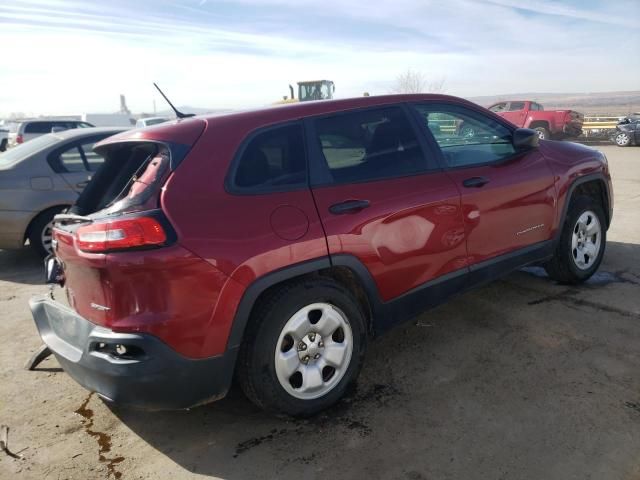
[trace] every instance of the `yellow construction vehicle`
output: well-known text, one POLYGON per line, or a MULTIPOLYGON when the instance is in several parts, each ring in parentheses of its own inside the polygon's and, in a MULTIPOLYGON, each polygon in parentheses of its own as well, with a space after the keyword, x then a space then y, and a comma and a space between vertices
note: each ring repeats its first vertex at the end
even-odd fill
POLYGON ((290 93, 290 97, 284 96, 282 100, 276 103, 290 103, 317 100, 323 100, 332 99, 335 91, 335 85, 333 81, 329 80, 314 80, 310 81, 305 81, 297 82, 298 88, 298 98, 295 97, 294 89, 292 85, 289 85, 290 93))

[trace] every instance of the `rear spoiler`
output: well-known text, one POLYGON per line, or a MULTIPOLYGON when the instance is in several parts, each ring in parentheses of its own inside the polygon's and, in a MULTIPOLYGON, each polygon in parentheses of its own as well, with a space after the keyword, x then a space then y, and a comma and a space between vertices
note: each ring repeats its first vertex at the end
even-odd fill
POLYGON ((195 143, 205 130, 207 123, 204 119, 198 118, 189 118, 170 122, 164 123, 140 129, 134 129, 128 130, 107 138, 96 144, 94 148, 95 152, 101 154, 104 149, 110 145, 120 143, 133 141, 138 142, 149 142, 169 144, 180 144, 189 148, 195 144, 195 143))

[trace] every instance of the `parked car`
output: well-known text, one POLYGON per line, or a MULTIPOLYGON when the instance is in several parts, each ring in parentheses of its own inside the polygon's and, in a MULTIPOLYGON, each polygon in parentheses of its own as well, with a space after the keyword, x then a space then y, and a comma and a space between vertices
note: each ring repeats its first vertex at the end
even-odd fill
POLYGON ((123 128, 82 128, 44 135, 0 154, 0 249, 14 249, 23 247, 28 239, 31 247, 44 256, 51 250, 51 223, 54 215, 67 208, 76 201, 79 194, 103 160, 101 156, 92 152, 92 144, 114 134, 121 132, 123 128))
POLYGON ((497 103, 490 106, 489 110, 497 114, 506 119, 518 127, 535 129, 538 132, 540 139, 560 139, 570 137, 579 137, 582 133, 582 128, 584 120, 584 115, 578 112, 571 110, 559 110, 545 111, 543 106, 538 103, 526 100, 527 101, 506 101, 497 103))
POLYGON ((169 118, 163 117, 149 117, 145 118, 142 118, 137 120, 135 127, 137 128, 141 128, 166 122, 170 120, 169 118))
POLYGON ((85 113, 81 115, 82 121, 89 123, 95 126, 104 127, 121 127, 132 128, 135 122, 128 113, 85 113))
POLYGON ((624 118, 618 123, 614 132, 611 136, 611 140, 618 146, 623 147, 633 145, 640 145, 640 113, 636 113, 624 118))
POLYGON ((59 132, 70 129, 81 128, 89 128, 95 125, 84 121, 68 120, 44 120, 38 119, 36 120, 26 120, 10 122, 9 146, 15 146, 21 144, 38 137, 46 134, 59 132))
POLYGON ((5 152, 8 147, 9 128, 3 128, 3 126, 0 126, 0 152, 5 152))
POLYGON ((190 407, 224 397, 235 374, 246 395, 260 407, 293 415, 311 415, 337 402, 358 375, 370 339, 463 291, 533 263, 543 264, 552 279, 566 283, 581 283, 594 274, 602 259, 613 206, 610 173, 604 154, 570 142, 540 142, 536 131, 517 128, 496 114, 459 98, 436 95, 399 95, 299 103, 214 117, 197 117, 120 134, 101 142, 94 150, 107 159, 73 207, 54 223, 55 257, 48 260, 49 281, 65 286, 70 309, 48 297, 32 300, 31 307, 40 335, 63 367, 78 383, 114 402, 153 409, 190 407), (475 127, 472 138, 434 127, 443 117, 475 127))

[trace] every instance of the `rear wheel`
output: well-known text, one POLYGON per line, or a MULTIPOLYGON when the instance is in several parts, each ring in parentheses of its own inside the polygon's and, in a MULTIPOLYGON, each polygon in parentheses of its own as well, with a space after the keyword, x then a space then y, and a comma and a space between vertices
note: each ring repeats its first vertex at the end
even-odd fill
POLYGON ((601 204, 589 196, 579 196, 571 202, 563 228, 553 259, 546 264, 545 268, 551 278, 562 283, 574 284, 584 282, 596 272, 603 258, 606 241, 606 220, 601 204))
POLYGON ((534 129, 538 134, 539 139, 544 140, 549 140, 552 138, 548 129, 544 127, 535 127, 534 129))
POLYGON ((629 146, 631 142, 631 137, 628 133, 624 132, 620 132, 616 134, 614 138, 616 145, 622 147, 629 146))
POLYGON ((30 246, 41 256, 44 257, 51 253, 52 243, 52 239, 53 217, 58 214, 63 212, 67 207, 57 207, 46 210, 38 215, 32 222, 29 228, 28 237, 30 246))
POLYGON ((352 295, 337 283, 328 279, 309 279, 283 286, 272 293, 256 306, 241 349, 238 367, 238 379, 246 395, 257 405, 265 409, 295 416, 309 416, 329 407, 338 401, 358 375, 366 347, 366 331, 364 318, 357 302, 352 295))
POLYGON ((7 143, 8 143, 7 139, 3 139, 0 143, 0 152, 2 152, 6 151, 7 147, 7 143))

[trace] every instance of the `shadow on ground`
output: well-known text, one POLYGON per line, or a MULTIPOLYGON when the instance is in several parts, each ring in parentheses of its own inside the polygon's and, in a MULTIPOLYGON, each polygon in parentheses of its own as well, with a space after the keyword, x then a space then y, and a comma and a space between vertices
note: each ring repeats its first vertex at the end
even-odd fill
POLYGON ((255 408, 235 387, 225 400, 187 412, 139 412, 112 407, 114 414, 151 446, 188 471, 227 479, 316 477, 425 479, 432 478, 627 478, 640 464, 640 358, 637 347, 640 337, 640 299, 628 298, 640 283, 640 247, 611 241, 599 274, 588 285, 567 287, 548 281, 541 269, 533 267, 453 300, 372 343, 360 380, 349 396, 332 409, 312 419, 302 420, 274 417, 255 408), (625 299, 612 309, 598 302, 598 294, 605 294, 614 304, 616 298, 625 299))
POLYGON ((38 284, 44 284, 44 268, 42 258, 30 248, 24 248, 19 250, 0 250, 0 281, 8 281, 17 283, 37 285, 38 284))

